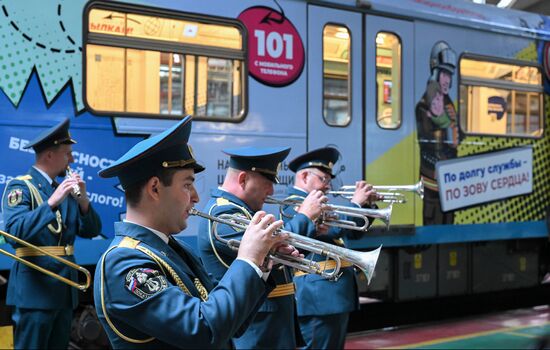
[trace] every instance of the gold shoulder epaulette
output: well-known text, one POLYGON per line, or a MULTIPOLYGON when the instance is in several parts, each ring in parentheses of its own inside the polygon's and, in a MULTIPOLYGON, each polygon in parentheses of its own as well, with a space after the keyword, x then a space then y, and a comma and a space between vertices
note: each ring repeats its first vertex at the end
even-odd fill
POLYGON ((231 204, 231 202, 225 198, 221 197, 219 197, 216 199, 216 203, 218 206, 222 206, 231 204))
POLYGON ((32 176, 30 175, 20 175, 22 176, 18 176, 14 179, 25 181, 23 180, 31 180, 32 178, 32 176))
POLYGON ((131 249, 136 249, 137 246, 141 243, 140 241, 127 236, 126 235, 118 245, 118 247, 130 248, 131 249))

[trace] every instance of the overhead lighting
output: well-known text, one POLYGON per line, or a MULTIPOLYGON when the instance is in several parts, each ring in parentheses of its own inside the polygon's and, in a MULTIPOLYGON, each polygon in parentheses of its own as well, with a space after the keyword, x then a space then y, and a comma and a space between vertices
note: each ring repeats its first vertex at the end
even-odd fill
POLYGON ((500 0, 499 3, 498 2, 496 6, 502 8, 512 7, 515 4, 516 0, 500 0))

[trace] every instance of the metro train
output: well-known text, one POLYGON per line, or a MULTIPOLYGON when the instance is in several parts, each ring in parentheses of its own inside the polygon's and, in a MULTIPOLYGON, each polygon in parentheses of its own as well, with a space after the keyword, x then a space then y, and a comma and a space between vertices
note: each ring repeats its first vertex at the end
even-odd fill
MULTIPOLYGON (((336 147, 341 153, 332 187, 336 189, 362 179, 374 185, 411 185, 423 181, 424 197, 405 192, 406 203, 394 204, 388 229, 379 221, 360 240, 349 240, 346 246, 359 251, 384 245, 371 285, 360 279, 359 287, 363 295, 396 302, 536 287, 542 283, 548 262, 550 183, 550 137, 544 129, 549 123, 550 63, 550 17, 454 0, 281 0, 198 1, 0 0, 0 156, 0 192, 9 180, 26 172, 34 160, 34 153, 23 148, 38 132, 69 116, 75 140, 73 169, 86 180, 90 199, 103 220, 103 237, 91 240, 76 240, 76 262, 92 270, 113 236, 113 223, 125 217, 124 193, 115 179, 100 179, 97 174, 137 142, 168 127, 187 114, 195 116, 191 141, 197 159, 208 169, 198 175, 196 185, 201 198, 198 209, 206 203, 211 189, 221 184, 229 161, 220 149, 241 146, 292 146, 288 160, 306 151, 325 146, 336 147)), ((82 297, 82 310, 75 320, 77 339, 93 341, 83 325, 91 314, 89 293, 82 297)), ((284 162, 276 194, 282 195, 295 178, 284 162)), ((195 246, 199 218, 193 218, 181 238, 195 246)), ((0 255, 0 275, 8 278, 12 260, 0 255)), ((0 301, 0 323, 10 325, 9 309, 0 301)), ((0 250, 13 251, 8 244, 0 244, 0 250)), ((346 202, 342 197, 330 197, 336 203, 346 202)), ((277 206, 268 205, 269 210, 277 213, 277 206)), ((5 284, 0 295, 5 300, 5 284)))

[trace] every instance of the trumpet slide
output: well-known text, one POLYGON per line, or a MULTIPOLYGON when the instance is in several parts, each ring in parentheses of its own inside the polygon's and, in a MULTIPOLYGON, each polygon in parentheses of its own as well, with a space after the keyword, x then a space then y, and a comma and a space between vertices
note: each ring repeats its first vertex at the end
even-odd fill
POLYGON ((0 235, 8 239, 10 239, 35 251, 37 255, 43 255, 48 256, 73 269, 84 274, 86 278, 86 282, 84 284, 80 284, 56 273, 51 271, 31 262, 0 248, 0 253, 14 259, 23 264, 29 267, 39 271, 68 285, 82 291, 86 291, 89 287, 91 283, 91 275, 89 271, 83 267, 73 262, 50 253, 41 248, 8 233, 0 230, 0 235))
MULTIPOLYGON (((366 252, 359 252, 323 242, 288 231, 280 229, 275 234, 289 234, 285 242, 292 245, 298 249, 325 256, 327 260, 331 259, 335 261, 335 268, 330 272, 325 271, 318 262, 308 259, 294 257, 278 253, 269 254, 268 258, 275 262, 309 273, 317 274, 327 279, 335 281, 340 277, 341 261, 344 260, 349 262, 358 267, 365 275, 369 284, 373 274, 382 246, 372 251, 366 252)), ((217 217, 204 213, 193 208, 189 210, 189 214, 201 217, 212 221, 212 233, 215 239, 237 251, 241 241, 233 239, 225 239, 218 234, 217 229, 217 224, 223 224, 231 226, 236 229, 245 231, 251 221, 236 215, 227 214, 223 214, 217 217)))
MULTIPOLYGON (((79 198, 80 196, 81 198, 81 193, 80 188, 78 184, 76 184, 72 186, 72 190, 74 195, 79 198)), ((72 169, 68 166, 67 167, 67 176, 71 178, 73 177, 73 173, 72 169)))
MULTIPOLYGON (((392 210, 392 206, 382 209, 359 208, 328 204, 323 205, 322 212, 320 219, 324 225, 360 231, 367 231, 369 226, 369 217, 372 218, 378 219, 384 222, 387 228, 389 226, 392 210), (340 215, 358 219, 359 225, 356 221, 340 219, 340 215)), ((291 199, 280 200, 273 197, 267 197, 264 203, 271 204, 275 204, 281 206, 299 206, 303 200, 291 199)), ((281 216, 283 214, 281 209, 281 216)))

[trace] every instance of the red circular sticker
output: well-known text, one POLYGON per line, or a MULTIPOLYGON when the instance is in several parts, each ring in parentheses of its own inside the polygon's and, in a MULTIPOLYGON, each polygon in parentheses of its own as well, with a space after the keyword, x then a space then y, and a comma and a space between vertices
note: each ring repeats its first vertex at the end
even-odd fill
POLYGON ((294 25, 281 13, 271 8, 259 6, 246 9, 238 17, 248 29, 248 51, 249 73, 257 80, 265 84, 275 86, 284 86, 290 84, 300 76, 304 65, 304 48, 300 37, 294 25))

